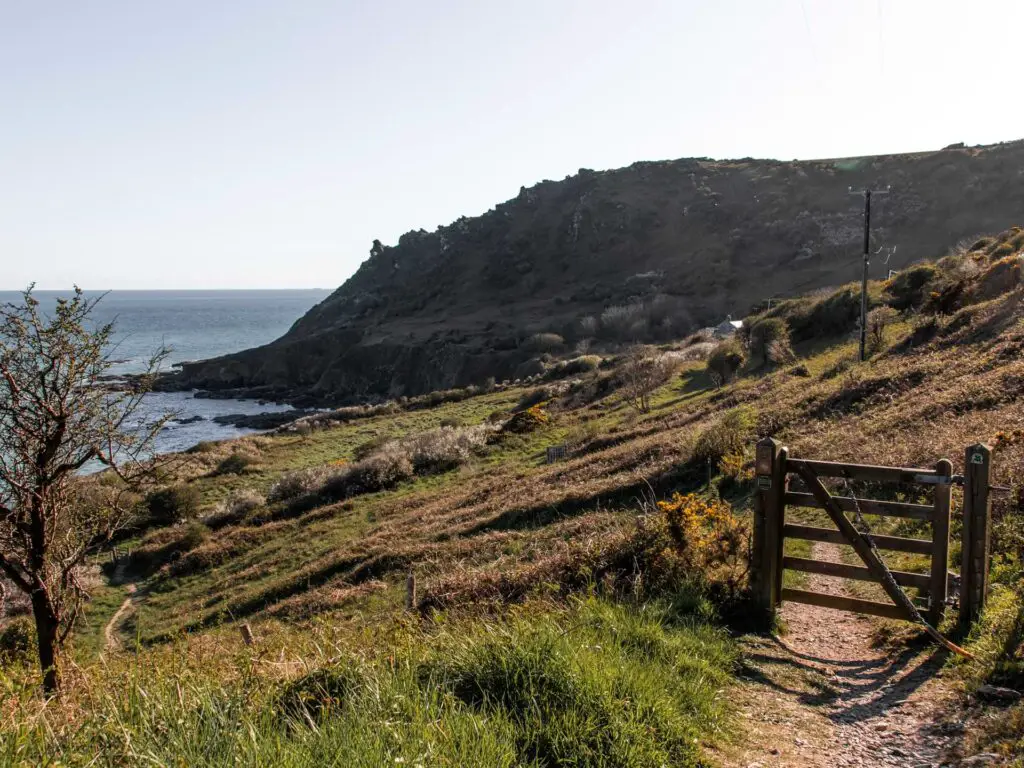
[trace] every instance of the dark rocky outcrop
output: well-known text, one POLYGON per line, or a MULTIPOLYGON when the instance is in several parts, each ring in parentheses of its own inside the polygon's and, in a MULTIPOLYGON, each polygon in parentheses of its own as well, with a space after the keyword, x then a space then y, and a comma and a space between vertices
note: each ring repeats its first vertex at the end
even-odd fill
POLYGON ((521 342, 535 332, 554 331, 572 341, 581 334, 579 318, 600 315, 605 308, 659 296, 672 307, 667 319, 675 333, 718 321, 727 313, 742 314, 764 297, 799 294, 859 278, 862 225, 859 199, 848 195, 849 187, 892 185, 892 194, 877 202, 873 218, 875 243, 899 246, 889 265, 875 264, 875 278, 920 258, 939 255, 958 239, 1020 223, 1024 212, 1024 141, 992 146, 874 157, 808 161, 692 159, 638 163, 623 169, 600 172, 585 170, 560 182, 543 181, 481 216, 461 219, 434 232, 410 231, 390 248, 375 241, 369 257, 342 287, 298 321, 284 337, 266 346, 207 361, 186 364, 166 386, 233 392, 305 405, 379 399, 513 376, 519 366, 537 354, 521 342))

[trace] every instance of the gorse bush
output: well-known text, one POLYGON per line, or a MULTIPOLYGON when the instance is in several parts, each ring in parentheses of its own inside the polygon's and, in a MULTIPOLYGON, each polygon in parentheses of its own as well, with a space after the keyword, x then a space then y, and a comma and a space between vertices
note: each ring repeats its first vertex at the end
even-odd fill
POLYGON ((191 520, 199 515, 201 503, 201 494, 196 487, 184 483, 155 490, 149 493, 146 499, 146 504, 152 523, 160 525, 168 525, 183 520, 191 520))
POLYGON ((530 407, 513 415, 502 427, 502 432, 516 434, 524 434, 533 432, 546 426, 550 421, 550 417, 538 404, 530 407))
POLYGON ((740 587, 739 576, 736 568, 744 557, 745 530, 728 505, 722 501, 705 499, 693 494, 682 495, 677 493, 671 499, 659 502, 658 507, 664 517, 664 525, 671 543, 663 556, 678 559, 672 568, 692 578, 696 574, 701 574, 703 578, 713 579, 715 573, 724 568, 731 572, 724 578, 734 592, 740 587))

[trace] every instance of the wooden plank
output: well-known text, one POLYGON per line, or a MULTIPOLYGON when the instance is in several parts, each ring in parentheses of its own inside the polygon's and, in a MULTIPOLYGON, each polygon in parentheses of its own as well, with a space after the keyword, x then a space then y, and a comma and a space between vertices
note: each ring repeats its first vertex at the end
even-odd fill
POLYGON ((778 497, 773 487, 777 469, 778 455, 782 444, 769 437, 757 443, 756 454, 758 489, 755 499, 755 521, 753 534, 752 559, 753 590, 757 603, 768 616, 774 611, 778 600, 776 569, 781 570, 781 564, 776 555, 782 536, 776 504, 778 497))
MULTIPOLYGON (((786 524, 783 530, 784 537, 850 546, 851 543, 839 530, 794 524, 786 524)), ((918 554, 930 555, 933 550, 932 542, 928 540, 886 536, 882 535, 871 534, 871 538, 879 549, 883 549, 918 554)))
MULTIPOLYGON (((805 465, 796 470, 810 491, 825 508, 826 513, 841 532, 896 606, 900 606, 907 616, 916 621, 921 620, 916 607, 901 587, 896 583, 877 550, 877 546, 873 540, 862 534, 855 528, 831 497, 827 489, 810 467, 805 465)), ((939 634, 933 628, 931 633, 939 634)))
POLYGON ((884 482, 915 483, 921 482, 918 478, 933 478, 940 477, 934 469, 905 468, 800 459, 789 459, 788 466, 789 471, 799 472, 801 467, 805 467, 822 477, 846 477, 850 479, 884 482))
POLYGON ((784 541, 783 530, 785 523, 785 511, 786 507, 784 499, 788 481, 786 466, 789 451, 788 447, 781 447, 778 452, 773 472, 772 505, 776 512, 776 520, 774 528, 776 549, 774 555, 775 567, 774 571, 775 581, 773 588, 774 601, 776 605, 781 601, 781 591, 783 587, 783 572, 782 561, 784 554, 784 541))
POLYGON ((866 600, 843 596, 831 595, 803 590, 786 588, 782 593, 782 600, 829 608, 896 619, 909 620, 907 612, 901 607, 894 604, 866 600))
MULTIPOLYGON (((862 513, 869 514, 932 521, 934 514, 934 507, 929 505, 862 499, 857 498, 856 503, 850 497, 832 496, 843 511, 855 512, 858 504, 862 513)), ((824 507, 809 493, 787 492, 785 496, 786 504, 820 509, 824 507)), ((950 486, 939 486, 948 488, 950 486)))
MULTIPOLYGON (((933 548, 931 564, 931 584, 929 588, 930 605, 929 619, 934 626, 938 626, 944 617, 946 600, 948 596, 948 578, 949 534, 952 497, 952 485, 937 485, 935 492, 935 503, 933 523, 933 548)), ((936 471, 951 476, 953 469, 950 460, 944 459, 936 463, 936 471)))
POLYGON ((988 574, 991 551, 991 504, 990 497, 992 449, 986 444, 977 444, 967 448, 965 456, 965 484, 963 496, 963 534, 959 623, 962 631, 966 632, 980 615, 985 602, 988 589, 988 574))
MULTIPOLYGON (((864 581, 876 581, 869 569, 864 567, 832 562, 795 557, 785 557, 783 561, 784 568, 804 572, 864 581)), ((903 586, 916 587, 920 589, 928 589, 931 582, 931 575, 899 571, 892 571, 893 576, 897 583, 903 586)))

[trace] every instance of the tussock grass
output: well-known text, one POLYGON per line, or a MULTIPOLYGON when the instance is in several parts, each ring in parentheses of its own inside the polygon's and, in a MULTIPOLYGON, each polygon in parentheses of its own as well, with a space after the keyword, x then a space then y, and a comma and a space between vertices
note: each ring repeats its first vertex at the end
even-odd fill
POLYGON ((94 668, 77 681, 74 697, 42 707, 28 692, 7 686, 0 695, 0 711, 21 713, 0 731, 0 760, 6 764, 119 765, 173 765, 376 766, 396 764, 510 766, 562 764, 637 767, 700 765, 700 745, 722 734, 727 711, 719 694, 735 658, 732 645, 722 632, 660 604, 629 607, 589 599, 564 608, 534 604, 501 621, 435 623, 420 629, 391 629, 392 651, 374 655, 371 647, 335 646, 321 651, 309 672, 297 668, 280 680, 272 670, 289 668, 254 664, 244 652, 220 660, 233 675, 204 675, 201 652, 184 644, 145 665, 125 661, 94 668))

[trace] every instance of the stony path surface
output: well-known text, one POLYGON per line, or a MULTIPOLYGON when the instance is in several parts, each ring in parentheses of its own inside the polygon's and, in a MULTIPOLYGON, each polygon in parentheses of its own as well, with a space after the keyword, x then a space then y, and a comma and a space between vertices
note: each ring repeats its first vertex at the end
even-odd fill
MULTIPOLYGON (((955 697, 940 675, 943 657, 930 647, 904 651, 894 657, 872 647, 873 619, 823 608, 786 603, 781 611, 786 630, 781 638, 751 638, 746 644, 746 662, 735 696, 745 727, 736 745, 717 756, 728 768, 768 768, 772 766, 797 766, 838 768, 866 766, 938 766, 959 764, 952 754, 960 740, 962 724, 948 719, 955 710, 955 697)), ((806 588, 842 595, 842 581, 811 575, 806 588)), ((840 562, 838 546, 819 543, 814 547, 813 558, 840 562)))

